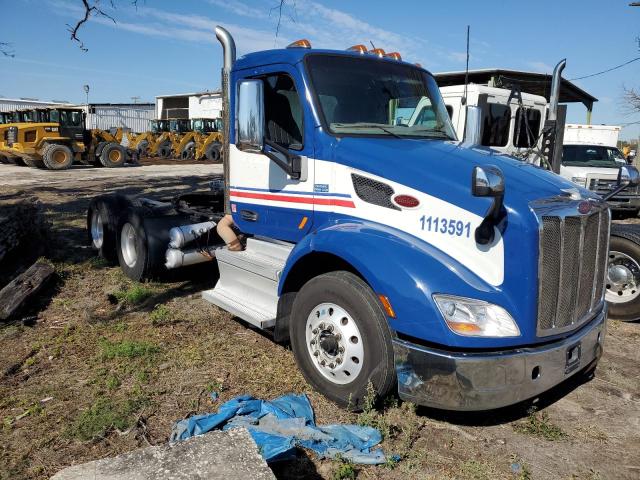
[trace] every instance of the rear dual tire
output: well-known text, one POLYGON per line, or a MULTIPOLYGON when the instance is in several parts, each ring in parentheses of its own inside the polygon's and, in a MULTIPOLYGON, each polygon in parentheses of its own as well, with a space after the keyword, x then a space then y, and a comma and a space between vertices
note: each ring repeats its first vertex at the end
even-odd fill
POLYGON ((289 330, 292 349, 298 365, 304 377, 315 389, 340 406, 360 411, 365 405, 368 387, 370 383, 377 399, 386 397, 396 387, 396 379, 391 334, 384 310, 370 287, 360 278, 350 272, 338 271, 318 276, 306 283, 297 294, 293 306, 289 330))
POLYGON ((147 217, 147 210, 141 207, 130 207, 121 217, 118 225, 116 243, 116 247, 119 265, 127 277, 135 281, 142 281, 160 278, 167 271, 164 266, 166 249, 168 244, 168 229, 165 236, 164 230, 153 226, 147 217), (163 237, 159 242, 158 237, 163 237))
POLYGON ((125 197, 120 195, 98 196, 91 201, 87 214, 87 223, 88 241, 92 248, 97 251, 98 255, 106 260, 111 264, 115 264, 118 259, 116 246, 117 236, 117 231, 121 215, 125 212, 129 205, 129 200, 125 197))

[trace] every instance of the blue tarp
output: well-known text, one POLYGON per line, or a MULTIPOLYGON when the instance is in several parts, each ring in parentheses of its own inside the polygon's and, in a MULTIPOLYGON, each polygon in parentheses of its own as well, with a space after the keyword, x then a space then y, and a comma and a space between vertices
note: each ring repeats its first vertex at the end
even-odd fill
POLYGON ((237 397, 228 401, 220 406, 217 413, 198 415, 176 422, 172 430, 170 441, 175 442, 216 429, 228 430, 232 428, 244 427, 249 431, 266 461, 271 462, 294 458, 296 447, 300 446, 312 450, 321 458, 333 458, 338 455, 354 463, 375 464, 385 463, 387 459, 381 449, 371 449, 382 441, 381 433, 376 429, 370 427, 354 425, 336 425, 316 426, 311 405, 306 395, 288 394, 270 401, 256 399, 247 395, 237 397))

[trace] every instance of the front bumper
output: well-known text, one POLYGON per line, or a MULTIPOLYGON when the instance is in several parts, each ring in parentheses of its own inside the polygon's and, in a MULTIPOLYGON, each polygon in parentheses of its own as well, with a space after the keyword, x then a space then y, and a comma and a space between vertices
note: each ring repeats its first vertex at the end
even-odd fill
POLYGON ((399 394, 402 399, 421 405, 451 410, 487 410, 511 405, 534 397, 552 388, 601 358, 606 330, 607 306, 586 326, 567 338, 538 347, 527 347, 510 350, 491 352, 454 353, 421 346, 398 339, 394 340, 394 351, 399 394))
POLYGON ((607 202, 612 210, 636 210, 640 209, 640 197, 634 196, 635 197, 629 196, 628 197, 622 196, 617 196, 608 200, 607 202))

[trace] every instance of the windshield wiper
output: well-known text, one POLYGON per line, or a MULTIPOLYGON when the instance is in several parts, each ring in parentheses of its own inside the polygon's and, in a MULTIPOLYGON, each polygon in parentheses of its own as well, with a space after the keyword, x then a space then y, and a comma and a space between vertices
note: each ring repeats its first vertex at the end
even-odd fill
POLYGON ((391 135, 396 138, 402 139, 402 136, 392 131, 385 126, 380 124, 372 123, 362 123, 352 124, 336 123, 331 124, 332 127, 345 128, 363 129, 372 128, 377 128, 391 135))
POLYGON ((455 140, 450 135, 443 131, 430 129, 413 129, 412 132, 427 132, 431 133, 433 137, 450 139, 451 140, 455 140))

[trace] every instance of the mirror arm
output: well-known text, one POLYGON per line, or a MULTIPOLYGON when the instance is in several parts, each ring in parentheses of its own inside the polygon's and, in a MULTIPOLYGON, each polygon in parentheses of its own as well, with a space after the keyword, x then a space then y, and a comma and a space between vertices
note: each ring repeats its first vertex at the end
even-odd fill
POLYGON ((289 175, 290 175, 292 179, 300 179, 301 175, 301 157, 290 153, 287 149, 268 139, 264 138, 263 141, 264 145, 268 146, 279 153, 285 156, 287 160, 286 162, 272 152, 266 151, 263 146, 263 152, 269 159, 273 161, 289 175))
POLYGON ((494 227, 500 222, 503 212, 503 203, 504 195, 498 195, 493 198, 492 204, 481 223, 476 229, 474 234, 476 242, 481 245, 486 245, 492 243, 495 237, 494 227))
POLYGON ((630 182, 626 182, 620 184, 614 189, 602 197, 604 201, 607 201, 625 189, 630 185, 630 182))

